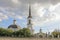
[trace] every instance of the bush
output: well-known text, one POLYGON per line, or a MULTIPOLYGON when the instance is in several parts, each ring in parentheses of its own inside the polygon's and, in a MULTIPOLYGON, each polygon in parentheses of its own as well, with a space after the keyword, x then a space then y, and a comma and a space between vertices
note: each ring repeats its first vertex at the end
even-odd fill
POLYGON ((11 37, 9 36, 20 37, 30 37, 31 35, 31 33, 29 29, 25 28, 21 29, 18 31, 13 32, 13 30, 0 28, 0 36, 7 36, 11 37))

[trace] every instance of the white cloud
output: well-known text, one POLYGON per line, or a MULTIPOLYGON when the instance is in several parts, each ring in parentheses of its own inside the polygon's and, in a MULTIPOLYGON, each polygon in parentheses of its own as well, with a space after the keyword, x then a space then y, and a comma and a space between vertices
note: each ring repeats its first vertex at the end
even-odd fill
POLYGON ((0 13, 0 21, 8 19, 8 16, 2 13, 0 13))
POLYGON ((8 12, 6 15, 9 17, 13 18, 14 20, 14 18, 17 19, 23 19, 23 16, 19 15, 16 13, 12 12, 8 12))
POLYGON ((23 17, 18 15, 16 15, 16 18, 21 19, 23 19, 23 17))
POLYGON ((0 19, 0 23, 2 20, 3 19, 0 19))
POLYGON ((18 4, 20 2, 17 0, 12 0, 12 2, 18 4))
POLYGON ((55 4, 59 2, 60 2, 60 0, 20 0, 21 2, 25 4, 26 2, 26 4, 30 2, 30 3, 34 4, 35 3, 47 4, 55 4))
MULTIPOLYGON (((23 16, 27 16, 28 15, 28 7, 27 6, 28 6, 28 3, 30 1, 34 2, 34 3, 32 3, 32 16, 33 16, 33 23, 34 23, 34 25, 40 25, 40 24, 44 24, 45 23, 53 21, 57 19, 59 20, 60 15, 59 15, 60 11, 59 11, 60 9, 59 8, 60 3, 53 5, 49 3, 49 4, 47 0, 46 1, 45 0, 37 0, 35 1, 35 0, 32 1, 32 0, 27 0, 26 2, 25 0, 11 0, 11 1, 7 1, 7 3, 3 1, 2 2, 4 2, 3 4, 6 4, 6 5, 2 5, 7 7, 1 7, 1 4, 0 4, 0 9, 1 9, 2 13, 4 12, 4 14, 3 15, 5 15, 5 18, 7 18, 7 16, 10 17, 14 18, 16 16, 16 18, 21 19, 23 18, 23 16), (47 1, 48 5, 45 4, 43 4, 43 2, 46 3, 47 1), (14 5, 17 5, 18 7, 14 6, 14 5), (11 6, 13 5, 14 7, 11 6), (13 3, 12 5, 11 3, 13 3), (42 2, 40 3, 40 2, 42 2), (47 6, 49 6, 47 7, 47 6), (6 15, 8 15, 6 16, 6 15), (24 15, 22 16, 22 15, 24 15), (11 1, 12 1, 12 2, 11 1), (9 3, 8 3, 9 2, 9 3), (7 3, 8 3, 8 4, 7 3), (21 3, 21 4, 20 3, 21 3), (27 4, 26 3, 27 3, 27 4)), ((49 0, 50 1, 50 0, 49 0)), ((51 1, 52 1, 52 0, 51 1)), ((2 14, 1 14, 2 15, 2 14)))
MULTIPOLYGON (((59 10, 60 10, 60 3, 57 3, 56 5, 50 5, 50 7, 48 8, 43 7, 41 8, 41 6, 38 7, 38 4, 36 8, 35 14, 36 16, 35 19, 33 19, 33 22, 35 26, 38 25, 38 26, 45 25, 47 23, 53 22, 54 23, 55 21, 59 21, 60 20, 60 11, 59 10), (38 9, 37 8, 38 8, 38 9)), ((35 5, 34 8, 35 8, 35 5)))

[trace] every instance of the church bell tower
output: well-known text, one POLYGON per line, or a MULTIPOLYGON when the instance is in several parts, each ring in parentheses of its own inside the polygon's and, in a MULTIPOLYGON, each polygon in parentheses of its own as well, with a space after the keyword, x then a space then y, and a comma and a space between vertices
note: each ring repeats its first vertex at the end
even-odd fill
POLYGON ((31 6, 29 4, 29 14, 27 20, 28 18, 27 28, 30 29, 32 35, 33 33, 32 23, 32 19, 31 10, 31 6))

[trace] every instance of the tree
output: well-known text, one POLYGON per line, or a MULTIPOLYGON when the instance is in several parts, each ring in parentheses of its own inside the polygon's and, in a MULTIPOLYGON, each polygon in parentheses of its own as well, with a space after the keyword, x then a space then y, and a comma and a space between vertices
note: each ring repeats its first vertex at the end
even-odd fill
POLYGON ((23 28, 24 37, 30 37, 31 35, 31 33, 29 29, 25 28, 23 28))
POLYGON ((29 29, 27 28, 22 28, 24 29, 20 29, 17 33, 19 35, 21 36, 19 37, 30 37, 31 35, 31 33, 29 29))
POLYGON ((8 29, 0 28, 0 36, 11 36, 13 32, 12 30, 8 29))
POLYGON ((6 30, 2 28, 0 28, 0 36, 5 36, 6 34, 6 30))
POLYGON ((59 34, 60 36, 60 34, 59 30, 54 30, 52 33, 52 34, 54 37, 58 37, 59 34))
POLYGON ((13 30, 9 29, 6 29, 6 32, 7 36, 12 36, 13 30))
POLYGON ((19 29, 21 30, 17 31, 12 32, 14 31, 10 29, 6 29, 0 28, 0 36, 12 36, 12 35, 16 37, 19 37, 17 36, 22 37, 30 37, 31 35, 31 33, 29 29, 27 28, 19 29))

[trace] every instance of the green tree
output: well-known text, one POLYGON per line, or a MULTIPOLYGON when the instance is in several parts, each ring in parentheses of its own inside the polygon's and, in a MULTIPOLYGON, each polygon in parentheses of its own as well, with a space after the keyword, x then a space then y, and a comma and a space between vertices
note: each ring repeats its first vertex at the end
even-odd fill
POLYGON ((31 33, 29 29, 27 28, 22 28, 24 29, 20 29, 17 33, 19 35, 21 36, 19 37, 30 37, 31 35, 31 33))
POLYGON ((10 29, 6 29, 6 32, 7 36, 12 36, 13 31, 10 29))
POLYGON ((7 35, 6 30, 7 29, 0 28, 0 36, 6 36, 7 35))
POLYGON ((31 35, 31 33, 29 29, 27 28, 19 29, 21 30, 13 32, 12 30, 8 29, 6 29, 0 28, 0 36, 12 36, 12 35, 16 37, 30 37, 31 35))
POLYGON ((12 30, 8 29, 0 28, 0 36, 11 36, 13 32, 12 30))
POLYGON ((58 37, 58 36, 60 32, 52 32, 52 34, 54 37, 58 37))

